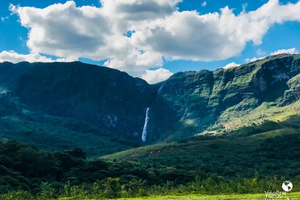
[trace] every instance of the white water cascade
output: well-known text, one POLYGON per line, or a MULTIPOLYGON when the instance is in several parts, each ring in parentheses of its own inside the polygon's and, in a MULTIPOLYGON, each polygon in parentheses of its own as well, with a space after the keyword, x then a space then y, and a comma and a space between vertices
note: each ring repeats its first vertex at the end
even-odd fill
POLYGON ((146 142, 147 130, 148 123, 149 119, 149 112, 150 108, 147 108, 146 113, 145 121, 142 135, 142 141, 145 142, 146 142))

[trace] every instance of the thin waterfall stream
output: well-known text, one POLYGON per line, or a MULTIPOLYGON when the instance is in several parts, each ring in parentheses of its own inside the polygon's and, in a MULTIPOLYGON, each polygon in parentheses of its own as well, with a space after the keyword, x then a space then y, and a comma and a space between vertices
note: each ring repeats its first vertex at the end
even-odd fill
POLYGON ((147 128, 149 120, 149 112, 150 108, 147 108, 146 113, 145 121, 142 135, 142 141, 145 142, 146 142, 147 132, 147 128))

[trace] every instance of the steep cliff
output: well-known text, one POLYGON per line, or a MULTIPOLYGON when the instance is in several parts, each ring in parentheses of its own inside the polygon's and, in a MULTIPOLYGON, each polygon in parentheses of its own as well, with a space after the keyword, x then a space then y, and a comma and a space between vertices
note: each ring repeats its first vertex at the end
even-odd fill
POLYGON ((183 72, 175 74, 168 80, 163 83, 159 90, 154 103, 150 109, 149 136, 152 141, 163 140, 175 140, 193 135, 208 130, 213 127, 219 127, 218 131, 222 130, 224 121, 228 121, 232 118, 238 116, 243 116, 251 112, 264 103, 268 102, 272 102, 274 106, 286 106, 299 100, 299 91, 300 55, 293 55, 283 54, 270 57, 234 68, 226 69, 221 68, 215 71, 204 70, 197 72, 183 72), (224 120, 223 112, 225 111, 227 120, 224 120))
POLYGON ((299 108, 293 104, 300 99, 300 55, 282 55, 273 56, 237 67, 228 69, 221 68, 214 71, 205 70, 177 73, 163 83, 151 85, 139 78, 134 78, 123 72, 116 70, 77 62, 69 63, 29 63, 25 62, 17 64, 7 63, 0 64, 0 137, 25 141, 49 149, 57 149, 61 150, 78 146, 95 155, 115 152, 143 144, 143 139, 148 144, 163 141, 179 140, 197 134, 221 134, 251 124, 259 124, 264 120, 279 120, 287 116, 300 114, 299 108))
MULTIPOLYGON (((72 138, 58 132, 69 132, 70 135, 75 134, 71 131, 76 131, 79 136, 76 140, 82 140, 82 133, 87 137, 91 135, 105 136, 113 136, 112 140, 117 140, 107 144, 119 146, 121 149, 125 146, 119 145, 118 140, 130 143, 140 143, 143 129, 146 109, 150 106, 154 99, 157 86, 152 86, 142 79, 130 77, 127 73, 112 69, 77 62, 69 63, 32 63, 23 62, 18 64, 6 63, 0 64, 0 103, 2 131, 2 137, 16 139, 20 138, 19 134, 23 132, 35 132, 42 137, 42 133, 41 129, 59 138, 65 137, 65 141, 72 138), (43 124, 52 124, 52 133, 43 124), (37 123, 29 127, 21 124, 24 123, 37 123), (84 124, 85 128, 80 128, 84 124)), ((70 143, 74 142, 73 146, 79 145, 74 139, 70 143)), ((30 138, 30 134, 21 138, 30 138)), ((44 141, 37 141, 38 144, 44 141)), ((32 142, 31 138, 28 142, 32 142)))

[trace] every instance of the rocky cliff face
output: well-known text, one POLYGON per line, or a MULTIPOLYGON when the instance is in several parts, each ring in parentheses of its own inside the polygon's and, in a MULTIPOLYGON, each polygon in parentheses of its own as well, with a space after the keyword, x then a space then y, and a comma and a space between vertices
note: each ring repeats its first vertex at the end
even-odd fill
POLYGON ((203 70, 199 72, 193 72, 177 73, 168 80, 163 83, 159 90, 154 103, 151 108, 149 126, 149 136, 153 142, 160 139, 174 140, 192 135, 203 131, 217 122, 221 114, 227 109, 235 106, 235 113, 241 113, 247 110, 253 110, 264 102, 273 102, 278 106, 282 106, 287 105, 299 100, 299 91, 300 55, 278 55, 230 69, 219 69, 215 71, 211 71, 203 70))
MULTIPOLYGON (((154 86, 150 86, 143 79, 134 78, 123 72, 107 68, 85 64, 79 62, 69 63, 36 63, 32 64, 24 62, 18 64, 6 63, 0 64, 0 70, 1 74, 0 81, 0 86, 2 93, 8 94, 12 97, 18 99, 19 104, 25 105, 33 112, 37 112, 53 116, 73 119, 91 124, 104 131, 108 130, 122 137, 130 139, 140 140, 141 135, 143 128, 146 108, 153 102, 156 91, 154 86)), ((10 112, 15 108, 5 109, 10 112)))
MULTIPOLYGON (((300 55, 278 55, 230 69, 219 69, 215 71, 204 70, 197 72, 183 72, 175 74, 165 82, 155 85, 149 85, 144 80, 131 77, 126 73, 111 69, 76 62, 70 63, 38 63, 30 64, 25 62, 17 64, 7 63, 0 64, 0 109, 1 113, 0 128, 5 127, 6 135, 20 137, 14 132, 10 131, 15 123, 22 118, 27 120, 19 130, 25 130, 26 135, 32 128, 26 124, 32 121, 45 124, 49 123, 60 128, 55 136, 59 138, 61 133, 66 130, 65 120, 72 120, 72 131, 89 134, 100 135, 106 134, 115 136, 119 139, 141 143, 146 111, 150 107, 148 115, 147 134, 146 138, 148 143, 181 139, 206 130, 219 122, 220 118, 226 112, 229 119, 233 115, 243 116, 253 110, 265 102, 271 102, 276 106, 286 106, 300 99, 300 55), (8 125, 4 121, 9 118, 16 120, 8 125), (80 128, 79 124, 87 124, 87 128, 80 128), (55 124, 50 118, 58 120, 55 124), (62 125, 65 129, 60 129, 62 125)), ((44 131, 52 134, 51 129, 43 126, 44 131)), ((80 143, 74 142, 73 147, 80 143)), ((74 139, 76 140, 82 136, 80 135, 74 139)))

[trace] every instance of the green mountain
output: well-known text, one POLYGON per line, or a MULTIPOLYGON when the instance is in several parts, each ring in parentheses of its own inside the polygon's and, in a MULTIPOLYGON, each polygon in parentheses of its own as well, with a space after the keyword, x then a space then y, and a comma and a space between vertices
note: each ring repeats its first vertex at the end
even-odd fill
POLYGON ((33 199, 32 194, 45 199, 61 197, 88 198, 110 198, 192 193, 203 194, 262 193, 269 190, 279 190, 283 181, 290 180, 295 184, 294 192, 298 190, 300 161, 300 55, 289 55, 285 54, 270 57, 234 68, 208 71, 177 73, 164 82, 152 86, 138 78, 134 78, 121 71, 76 62, 70 63, 0 63, 0 152, 0 199, 16 199, 23 195, 25 199, 33 199), (24 141, 29 145, 11 140, 24 141))
POLYGON ((170 141, 176 141, 199 134, 218 135, 240 133, 236 130, 251 128, 262 125, 265 120, 276 122, 284 122, 294 115, 298 115, 300 111, 297 103, 300 98, 300 55, 293 55, 283 54, 270 57, 234 68, 226 69, 221 68, 214 71, 203 70, 198 72, 185 72, 177 73, 164 82, 154 85, 149 85, 142 79, 134 78, 123 72, 117 70, 75 62, 71 63, 35 63, 31 64, 26 62, 15 64, 5 62, 0 64, 0 137, 27 142, 47 150, 64 150, 76 147, 82 148, 90 156, 105 155, 132 148, 142 145, 142 132, 146 138, 146 144, 170 141))
POLYGON ((271 118, 275 118, 286 117, 292 114, 299 114, 299 110, 297 106, 292 113, 287 111, 289 107, 282 108, 300 100, 300 92, 300 55, 293 55, 284 54, 270 57, 234 68, 228 69, 218 69, 214 71, 203 70, 198 72, 187 72, 174 74, 171 78, 164 82, 158 91, 155 101, 150 109, 149 134, 150 141, 173 141, 197 134, 203 133, 220 134, 251 124, 259 124, 264 120, 271 118), (260 116, 263 113, 269 116, 260 116))
POLYGON ((213 72, 209 71, 178 73, 162 84, 156 96, 156 100, 151 108, 149 128, 151 127, 149 135, 158 138, 161 143, 129 150, 102 157, 109 160, 128 161, 140 162, 144 164, 154 163, 180 169, 201 171, 205 174, 217 174, 227 177, 233 177, 237 175, 244 177, 253 177, 257 174, 266 177, 278 176, 295 177, 299 175, 298 169, 300 165, 299 159, 300 117, 300 75, 300 55, 278 55, 230 69, 219 69, 213 72), (155 130, 160 130, 163 134, 159 135, 155 130), (160 120, 156 119, 160 116, 160 120))
POLYGON ((134 78, 123 72, 107 68, 85 64, 79 62, 69 63, 36 63, 32 64, 25 62, 17 64, 7 63, 0 64, 0 109, 1 113, 0 128, 0 136, 9 139, 21 140, 51 150, 62 150, 74 147, 79 147, 91 154, 102 155, 134 147, 140 143, 142 134, 146 110, 151 104, 155 96, 157 86, 150 86, 142 79, 134 78))

